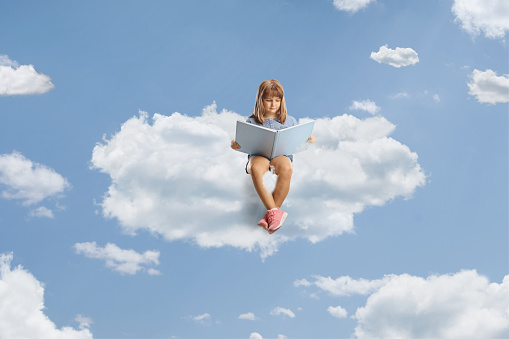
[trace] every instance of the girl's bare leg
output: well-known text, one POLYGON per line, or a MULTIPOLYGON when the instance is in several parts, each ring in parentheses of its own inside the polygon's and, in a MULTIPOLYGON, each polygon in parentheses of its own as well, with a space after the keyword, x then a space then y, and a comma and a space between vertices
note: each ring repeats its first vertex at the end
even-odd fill
POLYGON ((260 156, 254 156, 250 158, 250 165, 248 169, 252 179, 255 189, 259 196, 266 209, 269 210, 278 207, 275 202, 272 194, 268 192, 263 183, 263 176, 269 169, 270 164, 268 159, 264 157, 260 156))
POLYGON ((280 156, 273 159, 270 163, 275 169, 275 173, 277 176, 277 180, 276 185, 272 194, 274 203, 277 207, 281 207, 289 192, 290 186, 291 177, 293 172, 293 167, 291 162, 289 158, 285 156, 280 156))

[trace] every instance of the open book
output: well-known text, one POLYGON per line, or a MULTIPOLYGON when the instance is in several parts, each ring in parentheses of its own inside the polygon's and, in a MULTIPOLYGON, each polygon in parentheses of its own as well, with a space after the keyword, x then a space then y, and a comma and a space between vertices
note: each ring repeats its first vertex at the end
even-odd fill
POLYGON ((306 150, 309 145, 307 142, 308 138, 311 136, 314 125, 314 121, 307 122, 280 130, 275 130, 263 127, 243 121, 237 121, 236 130, 236 136, 235 141, 239 144, 241 148, 237 150, 244 153, 256 155, 261 155, 271 159, 283 155, 289 155, 306 150))

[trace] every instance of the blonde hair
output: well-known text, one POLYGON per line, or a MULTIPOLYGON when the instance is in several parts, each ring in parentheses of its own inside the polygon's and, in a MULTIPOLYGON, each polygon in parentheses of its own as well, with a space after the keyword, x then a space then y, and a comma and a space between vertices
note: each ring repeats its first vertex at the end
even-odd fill
POLYGON ((287 112, 286 105, 284 97, 284 91, 282 86, 277 80, 273 79, 267 79, 261 83, 258 89, 256 99, 254 111, 253 115, 251 117, 256 119, 256 121, 262 124, 265 122, 264 116, 264 112, 263 99, 269 97, 278 97, 281 99, 280 108, 276 114, 281 124, 285 123, 287 116, 287 112))

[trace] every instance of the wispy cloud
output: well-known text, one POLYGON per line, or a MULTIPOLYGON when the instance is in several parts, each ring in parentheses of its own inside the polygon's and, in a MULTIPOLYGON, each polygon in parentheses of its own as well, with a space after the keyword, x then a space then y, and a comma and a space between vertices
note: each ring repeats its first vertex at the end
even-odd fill
MULTIPOLYGON (((92 158, 93 167, 111 176, 111 184, 101 204, 104 216, 117 219, 125 231, 133 234, 140 229, 163 235, 167 240, 190 239, 203 247, 232 246, 250 251, 260 247, 262 258, 273 254, 281 243, 302 237, 314 243, 353 230, 353 213, 359 213, 367 206, 379 206, 398 196, 409 197, 417 187, 424 184, 425 176, 417 161, 417 155, 406 146, 388 136, 396 127, 383 117, 372 117, 362 120, 350 115, 316 119, 314 133, 318 140, 307 151, 295 155, 291 190, 283 208, 290 214, 282 229, 270 236, 256 225, 264 211, 250 179, 244 172, 247 155, 229 149, 230 140, 235 137, 235 121, 246 117, 225 110, 217 114, 215 104, 205 108, 201 115, 192 117, 176 113, 169 116, 154 114, 151 124, 145 112, 123 123, 120 131, 94 148, 92 158)), ((264 180, 270 190, 275 183, 275 176, 268 172, 264 180)))
POLYGON ((270 315, 277 316, 283 315, 291 318, 295 318, 295 313, 289 309, 288 309, 281 307, 277 306, 279 307, 275 307, 270 313, 270 315))
POLYGON ((413 65, 419 62, 418 54, 411 48, 404 48, 396 47, 396 49, 391 49, 386 45, 381 46, 378 52, 372 52, 370 58, 380 63, 387 64, 397 68, 413 65))
POLYGON ((487 38, 504 38, 509 28, 509 2, 505 0, 493 0, 489 1, 481 0, 455 0, 452 6, 452 11, 456 17, 456 22, 460 23, 462 28, 472 35, 477 37, 482 31, 487 38))
POLYGON ((352 14, 357 12, 362 9, 366 8, 370 3, 375 2, 375 0, 334 0, 333 4, 336 9, 352 13, 352 14))
POLYGON ((33 65, 19 65, 16 61, 12 60, 6 55, 0 55, 0 96, 4 95, 8 96, 13 95, 25 95, 42 94, 51 90, 55 87, 49 76, 36 72, 33 65))
POLYGON ((196 323, 198 324, 207 326, 211 324, 211 316, 209 313, 205 313, 200 315, 192 317, 192 320, 196 323))
POLYGON ((251 312, 247 312, 249 313, 241 314, 239 315, 238 319, 251 320, 251 321, 258 320, 260 320, 251 312))
MULTIPOLYGON (((70 185, 66 179, 52 169, 44 165, 33 162, 17 152, 9 154, 0 154, 0 188, 4 187, 1 196, 5 199, 15 199, 23 201, 23 205, 28 206, 38 203, 45 199, 61 195, 70 185)), ((40 207, 30 212, 34 216, 52 217, 52 212, 45 207, 40 207)))
POLYGON ((469 89, 469 94, 475 97, 479 103, 495 104, 500 103, 505 103, 509 102, 509 75, 507 74, 499 76, 493 70, 489 69, 483 72, 479 70, 475 69, 470 76, 471 81, 468 84, 469 89))
MULTIPOLYGON (((82 243, 76 243, 74 247, 77 254, 82 254, 89 258, 104 260, 107 267, 122 274, 126 274, 133 275, 150 265, 159 265, 159 251, 146 251, 143 253, 139 253, 131 249, 128 250, 119 248, 117 245, 110 243, 106 244, 104 248, 97 246, 96 242, 86 242, 82 243)), ((151 275, 157 275, 161 272, 152 268, 148 268, 147 273, 151 275)))
POLYGON ((377 114, 380 111, 380 107, 376 105, 376 103, 370 100, 365 100, 361 101, 353 101, 352 105, 348 108, 351 110, 360 110, 368 112, 373 115, 377 114))
POLYGON ((44 303, 44 285, 35 278, 31 273, 19 266, 11 270, 12 253, 0 254, 0 306, 0 338, 58 338, 81 339, 91 339, 93 336, 89 329, 80 323, 80 330, 69 327, 58 328, 43 312, 45 308, 44 303))

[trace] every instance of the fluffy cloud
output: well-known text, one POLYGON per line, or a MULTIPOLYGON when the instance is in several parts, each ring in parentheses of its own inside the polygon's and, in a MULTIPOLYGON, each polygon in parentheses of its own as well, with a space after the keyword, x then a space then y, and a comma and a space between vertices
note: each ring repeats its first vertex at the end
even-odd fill
POLYGON ((36 72, 33 65, 23 65, 19 66, 17 62, 9 59, 8 55, 0 55, 0 95, 25 95, 42 94, 51 90, 55 87, 49 76, 36 72))
MULTIPOLYGON (((122 274, 134 275, 139 271, 145 269, 144 265, 159 265, 159 251, 146 251, 141 254, 131 249, 128 250, 119 248, 116 244, 109 243, 103 248, 97 246, 96 242, 85 242, 83 243, 76 243, 74 246, 76 253, 84 255, 89 258, 104 260, 107 267, 122 274)), ((146 272, 151 275, 155 275, 160 274, 160 272, 150 267, 146 272)))
POLYGON ((353 101, 353 102, 349 109, 352 110, 360 110, 368 112, 373 115, 377 114, 380 110, 380 107, 377 106, 376 103, 370 100, 365 100, 361 101, 353 101))
POLYGON ((356 338, 500 338, 509 337, 509 308, 507 304, 509 297, 509 276, 506 276, 501 284, 493 283, 473 270, 447 275, 435 275, 425 278, 408 275, 387 275, 382 279, 369 281, 362 279, 356 280, 349 277, 342 277, 335 279, 316 277, 314 284, 306 280, 298 280, 295 286, 315 286, 336 296, 342 296, 352 294, 370 294, 365 306, 358 308, 355 314, 358 323, 355 329, 356 338))
POLYGON ((499 76, 493 70, 489 69, 483 72, 476 69, 470 75, 471 81, 468 85, 469 89, 469 94, 476 97, 477 101, 480 103, 486 103, 490 104, 505 103, 509 102, 509 75, 507 74, 499 76))
POLYGON ((456 15, 456 21, 460 23, 463 29, 475 36, 478 36, 482 31, 487 38, 504 38, 506 33, 509 29, 509 2, 505 0, 493 0, 489 1, 481 0, 455 0, 451 10, 456 15))
MULTIPOLYGON (((259 248, 262 258, 274 253, 280 244, 298 238, 305 238, 314 243, 353 230, 353 215, 362 211, 366 206, 375 205, 379 206, 399 196, 409 197, 417 187, 425 184, 425 177, 417 161, 417 155, 406 146, 388 136, 396 127, 381 116, 361 120, 349 115, 316 120, 314 134, 318 140, 307 151, 295 155, 292 188, 283 208, 290 214, 282 229, 270 236, 255 224, 264 215, 264 209, 254 189, 250 178, 244 171, 247 155, 229 149, 230 140, 234 138, 236 120, 246 118, 227 110, 217 113, 214 104, 205 108, 200 116, 191 117, 176 113, 169 116, 154 114, 150 123, 147 114, 143 112, 125 122, 118 133, 96 145, 92 155, 92 167, 110 175, 112 182, 101 204, 104 217, 117 219, 126 232, 134 234, 142 229, 162 236, 168 240, 192 240, 202 247, 232 246, 250 251, 259 248)), ((274 186, 275 176, 267 172, 265 182, 269 189, 274 186)))
POLYGON ((80 331, 70 327, 65 327, 58 329, 54 323, 43 313, 44 305, 44 288, 40 282, 31 274, 19 266, 15 269, 11 269, 10 264, 13 258, 12 254, 0 254, 0 338, 42 338, 65 339, 88 339, 92 338, 92 334, 88 328, 80 326, 80 331))
POLYGON ((276 316, 283 315, 293 318, 295 317, 295 313, 289 309, 284 308, 277 306, 279 307, 275 307, 270 313, 270 315, 276 316))
POLYGON ((346 310, 340 306, 335 307, 331 306, 330 305, 327 309, 328 312, 333 316, 337 318, 346 318, 348 314, 346 310))
POLYGON ((254 333, 251 333, 249 339, 263 339, 262 335, 256 332, 252 332, 254 333))
MULTIPOLYGON (((38 203, 47 198, 57 196, 63 193, 67 189, 71 187, 66 179, 52 169, 38 163, 34 163, 18 152, 14 152, 10 154, 0 154, 0 188, 5 187, 1 192, 1 196, 6 199, 16 199, 23 200, 23 205, 32 205, 38 203)), ((30 212, 32 216, 47 217, 53 217, 52 211, 43 206, 30 212)))
POLYGON ((334 5, 336 9, 349 12, 353 14, 362 9, 366 7, 371 3, 375 1, 376 0, 334 0, 333 5, 334 5))
POLYGON ((253 320, 257 320, 260 318, 258 318, 253 314, 255 313, 250 312, 248 313, 239 315, 238 319, 250 320, 255 321, 253 320))
POLYGON ((379 63, 383 63, 388 64, 394 67, 399 68, 405 66, 413 65, 419 62, 418 54, 411 48, 404 48, 396 47, 396 50, 391 49, 386 45, 381 46, 378 52, 372 52, 370 57, 379 63))

